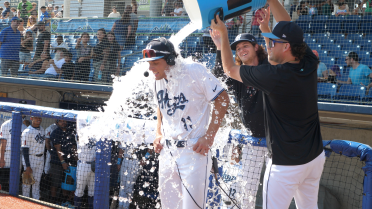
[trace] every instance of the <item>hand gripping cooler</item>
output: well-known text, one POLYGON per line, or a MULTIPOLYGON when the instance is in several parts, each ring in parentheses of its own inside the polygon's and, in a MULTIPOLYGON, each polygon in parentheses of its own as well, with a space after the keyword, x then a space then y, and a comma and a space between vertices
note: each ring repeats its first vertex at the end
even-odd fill
POLYGON ((76 189, 76 169, 78 168, 71 166, 69 166, 67 170, 64 171, 64 181, 62 183, 61 188, 68 191, 75 191, 76 189))
POLYGON ((255 10, 261 8, 266 4, 266 0, 212 0, 214 1, 208 0, 185 0, 184 3, 185 8, 190 18, 191 22, 198 25, 200 29, 205 28, 211 25, 211 20, 218 14, 221 20, 226 20, 246 13, 252 10, 255 10))

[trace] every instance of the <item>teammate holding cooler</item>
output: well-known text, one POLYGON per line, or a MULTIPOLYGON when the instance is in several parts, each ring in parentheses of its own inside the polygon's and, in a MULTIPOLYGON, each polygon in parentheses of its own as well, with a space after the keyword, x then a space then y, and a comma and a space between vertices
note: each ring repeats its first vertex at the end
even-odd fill
MULTIPOLYGON (((11 152, 11 137, 12 123, 12 119, 6 121, 1 125, 0 132, 0 143, 1 147, 0 152, 0 181, 1 189, 5 191, 9 191, 9 178, 10 172, 11 152)), ((22 133, 27 127, 23 121, 21 128, 22 133)), ((26 116, 22 116, 23 120, 26 116)))
MULTIPOLYGON (((44 167, 44 156, 43 158, 45 147, 45 135, 44 128, 40 126, 42 119, 41 117, 37 117, 31 116, 31 124, 28 128, 23 131, 21 138, 21 147, 23 156, 22 160, 24 168, 26 174, 32 174, 36 182, 32 186, 32 198, 39 200, 40 196, 40 182, 44 167)), ((23 184, 22 189, 23 196, 30 197, 30 193, 31 185, 27 185, 23 184)))
POLYGON ((295 198, 297 208, 317 208, 317 200, 320 180, 325 160, 322 143, 317 103, 317 58, 303 40, 303 31, 296 23, 292 22, 284 7, 276 0, 267 0, 277 23, 271 34, 268 26, 270 10, 266 10, 260 28, 265 39, 268 50, 270 64, 265 64, 257 66, 235 65, 228 39, 227 29, 218 16, 212 22, 211 28, 219 32, 221 36, 221 49, 224 72, 231 78, 241 82, 247 86, 252 86, 263 91, 266 139, 270 157, 265 173, 263 189, 263 209, 288 208, 293 197, 295 198))
MULTIPOLYGON (((219 33, 210 31, 211 37, 217 48, 216 62, 212 72, 216 77, 221 78, 232 91, 236 99, 241 111, 240 116, 242 122, 246 130, 250 132, 253 139, 261 141, 266 141, 265 134, 263 103, 263 92, 256 88, 251 86, 247 86, 240 82, 227 77, 224 73, 221 58, 221 37, 219 33)), ((267 147, 251 146, 249 144, 243 147, 241 162, 243 166, 243 176, 248 176, 247 182, 244 182, 245 188, 242 205, 246 208, 255 208, 255 198, 248 198, 252 196, 255 197, 258 189, 261 171, 267 152, 267 147)), ((239 65, 258 66, 256 65, 268 64, 267 53, 265 52, 263 47, 258 45, 256 39, 252 34, 244 33, 236 36, 235 41, 230 45, 231 49, 236 51, 235 62, 239 65)))
POLYGON ((155 79, 154 89, 155 95, 155 103, 158 104, 157 115, 157 123, 156 138, 153 143, 155 152, 160 153, 159 162, 159 190, 162 208, 167 209, 172 209, 181 208, 185 209, 204 208, 206 203, 206 195, 212 163, 211 154, 209 150, 213 144, 214 138, 228 107, 229 101, 227 93, 222 87, 219 82, 203 65, 195 63, 191 61, 179 62, 176 59, 178 55, 175 51, 173 44, 163 37, 161 38, 152 40, 143 51, 144 59, 141 61, 148 61, 149 65, 149 70, 154 73, 155 79), (211 111, 210 103, 214 101, 214 109, 211 111))

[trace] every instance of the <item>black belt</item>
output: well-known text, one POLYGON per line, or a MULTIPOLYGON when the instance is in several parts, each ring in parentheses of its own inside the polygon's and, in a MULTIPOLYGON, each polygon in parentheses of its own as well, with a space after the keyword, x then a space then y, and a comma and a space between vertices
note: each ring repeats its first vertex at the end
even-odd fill
POLYGON ((177 140, 166 140, 166 145, 169 147, 173 145, 171 144, 175 144, 177 146, 175 147, 182 148, 187 146, 187 141, 184 140, 180 141, 182 140, 175 141, 177 140))
POLYGON ((43 156, 43 154, 37 154, 34 156, 39 157, 43 156))
POLYGON ((94 161, 87 162, 85 161, 78 160, 79 163, 92 164, 94 161))

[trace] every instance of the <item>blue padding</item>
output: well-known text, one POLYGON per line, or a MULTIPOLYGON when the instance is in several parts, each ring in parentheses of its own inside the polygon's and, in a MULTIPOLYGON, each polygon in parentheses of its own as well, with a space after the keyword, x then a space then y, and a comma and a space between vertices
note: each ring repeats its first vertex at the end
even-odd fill
POLYGON ((240 144, 248 144, 248 143, 254 146, 264 147, 268 146, 266 144, 266 139, 264 138, 259 138, 253 137, 249 135, 245 135, 243 134, 238 130, 231 130, 229 135, 228 142, 229 143, 233 142, 232 141, 232 140, 236 141, 240 144))
POLYGON ((363 194, 362 207, 363 209, 372 208, 372 162, 366 162, 366 165, 362 168, 365 174, 363 185, 363 194))
POLYGON ((75 121, 78 113, 80 111, 68 110, 58 109, 54 108, 38 106, 33 105, 21 104, 10 103, 4 102, 0 102, 0 111, 5 112, 19 111, 20 112, 25 115, 50 118, 62 119, 69 121, 75 121))

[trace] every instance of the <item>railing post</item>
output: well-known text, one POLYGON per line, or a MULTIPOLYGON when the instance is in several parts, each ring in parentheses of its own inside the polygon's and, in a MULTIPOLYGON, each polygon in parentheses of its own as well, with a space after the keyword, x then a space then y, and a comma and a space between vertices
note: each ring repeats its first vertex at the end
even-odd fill
POLYGON ((10 169, 9 190, 9 194, 13 196, 18 196, 19 190, 20 161, 21 139, 22 116, 23 115, 19 112, 12 112, 12 118, 11 141, 11 154, 10 169))

